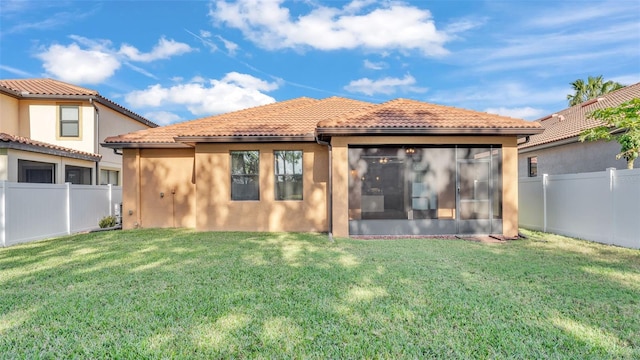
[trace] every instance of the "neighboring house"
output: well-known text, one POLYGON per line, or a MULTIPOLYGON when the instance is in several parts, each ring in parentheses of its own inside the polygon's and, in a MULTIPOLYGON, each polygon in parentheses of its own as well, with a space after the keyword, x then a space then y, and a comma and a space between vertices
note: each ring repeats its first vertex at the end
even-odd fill
MULTIPOLYGON (((624 159, 616 159, 616 155, 620 152, 620 143, 613 141, 579 142, 579 136, 582 131, 601 125, 601 122, 586 118, 590 113, 597 109, 614 107, 632 99, 640 97, 640 82, 607 94, 596 99, 590 100, 536 120, 544 129, 543 133, 531 136, 526 142, 519 145, 519 177, 533 177, 545 174, 565 174, 602 171, 608 168, 626 169, 628 162, 624 159)), ((640 168, 640 162, 636 161, 635 167, 640 168)))
POLYGON ((101 96, 97 91, 50 79, 20 79, 16 80, 0 80, 0 181, 44 183, 105 184, 121 185, 122 156, 109 149, 101 148, 100 141, 105 137, 158 126, 150 121, 101 96))
POLYGON ((123 225, 125 229, 139 227, 187 227, 199 230, 236 231, 326 231, 336 236, 446 234, 468 233, 497 234, 513 237, 518 234, 517 141, 519 137, 540 133, 542 129, 538 123, 461 109, 402 99, 376 104, 336 97, 321 100, 301 98, 152 129, 106 138, 104 146, 123 150, 123 225))

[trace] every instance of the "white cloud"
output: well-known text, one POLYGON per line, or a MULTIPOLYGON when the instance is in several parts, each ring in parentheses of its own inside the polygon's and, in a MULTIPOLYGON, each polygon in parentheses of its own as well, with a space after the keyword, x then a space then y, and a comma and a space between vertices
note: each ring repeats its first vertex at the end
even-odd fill
POLYGON ((207 82, 207 81, 208 80, 201 76, 195 76, 188 82, 195 83, 203 83, 203 84, 207 82))
POLYGON ((21 77, 34 77, 34 75, 26 71, 12 67, 0 64, 0 70, 3 71, 8 72, 21 77))
POLYGON ((476 73, 485 73, 489 72, 504 73, 510 70, 531 70, 548 77, 562 78, 570 74, 600 74, 605 63, 608 72, 619 72, 638 62, 638 47, 640 28, 638 17, 640 10, 640 3, 636 1, 604 1, 586 3, 579 8, 570 4, 559 3, 558 6, 539 6, 535 2, 519 3, 505 2, 501 11, 511 19, 500 23, 493 21, 488 28, 489 32, 468 33, 475 37, 474 46, 462 50, 454 56, 448 59, 476 73))
POLYGON ((19 0, 21 1, 3 0, 0 3, 0 14, 3 18, 3 25, 0 29, 2 35, 25 32, 32 30, 44 31, 61 27, 70 23, 76 23, 95 14, 100 9, 99 5, 87 3, 87 6, 79 7, 71 11, 58 11, 69 7, 64 2, 30 1, 19 0))
POLYGON ((150 112, 144 113, 144 117, 150 120, 159 125, 166 125, 178 122, 182 120, 182 118, 176 114, 170 112, 164 111, 154 111, 150 112))
POLYGON ((330 50, 362 48, 372 50, 383 51, 391 49, 400 50, 417 50, 427 56, 441 56, 449 53, 444 47, 445 42, 449 39, 446 33, 436 29, 431 13, 427 10, 397 2, 390 2, 385 5, 366 12, 370 1, 355 1, 348 4, 343 8, 317 6, 307 14, 302 14, 293 19, 288 8, 282 6, 283 0, 240 0, 233 2, 218 0, 213 4, 209 14, 214 22, 238 29, 250 40, 259 46, 269 49, 298 48, 312 48, 320 50, 330 50))
POLYGON ((604 2, 586 3, 581 6, 577 7, 571 4, 559 7, 552 7, 551 10, 541 14, 537 14, 524 23, 525 26, 541 27, 546 28, 561 27, 565 28, 569 25, 574 23, 589 22, 598 22, 605 18, 609 18, 623 14, 631 14, 638 9, 637 3, 632 1, 602 1, 604 2))
POLYGON ((123 64, 133 70, 143 75, 153 79, 158 79, 158 77, 142 68, 134 65, 129 62, 124 62, 123 64))
POLYGON ((534 120, 539 118, 546 114, 546 111, 542 109, 538 109, 526 106, 527 107, 516 107, 512 108, 502 107, 492 108, 488 108, 484 110, 485 112, 499 115, 531 120, 534 120))
POLYGON ((217 38, 221 41, 222 41, 227 51, 230 56, 234 56, 237 51, 240 47, 235 43, 226 39, 221 36, 218 35, 217 38))
POLYGON ((376 0, 353 0, 348 4, 344 7, 344 11, 348 13, 355 13, 370 5, 375 4, 376 0))
POLYGON ((364 67, 368 69, 375 70, 380 70, 384 69, 388 67, 388 64, 384 62, 374 62, 370 61, 367 59, 365 59, 364 62, 364 67))
POLYGON ((119 52, 121 54, 133 61, 144 62, 149 62, 162 59, 166 59, 176 55, 181 55, 195 50, 185 43, 177 42, 174 40, 161 37, 158 42, 158 44, 154 46, 151 52, 147 53, 142 53, 136 48, 130 45, 126 44, 121 45, 119 52))
POLYGON ((97 39, 91 39, 71 34, 72 43, 68 45, 53 44, 40 50, 35 56, 42 61, 47 74, 61 80, 73 83, 92 84, 100 83, 111 77, 123 64, 136 71, 151 78, 157 78, 153 74, 140 67, 133 65, 128 61, 148 62, 181 54, 194 50, 187 45, 162 38, 150 53, 141 53, 134 47, 126 44, 122 45, 120 51, 116 51, 109 40, 97 39))
POLYGON ((446 25, 444 31, 448 34, 452 35, 468 31, 475 28, 479 27, 485 24, 489 20, 486 18, 476 18, 466 17, 468 18, 458 19, 446 25))
POLYGON ((277 83, 270 83, 246 74, 233 72, 226 74, 221 80, 211 79, 207 83, 197 82, 190 82, 167 87, 158 84, 151 86, 144 90, 134 91, 125 96, 126 101, 131 107, 147 108, 179 106, 186 106, 191 113, 198 116, 217 114, 275 102, 274 98, 262 93, 279 88, 277 83))
POLYGON ((351 81, 344 89, 350 92, 362 93, 369 96, 376 94, 384 94, 388 95, 393 94, 399 91, 404 92, 410 92, 419 93, 427 91, 427 89, 413 86, 416 82, 415 77, 406 74, 404 78, 399 78, 387 77, 376 80, 372 80, 368 78, 364 78, 351 81))
POLYGON ((237 85, 243 88, 252 89, 263 91, 270 91, 274 90, 278 88, 278 83, 270 83, 266 81, 259 79, 247 74, 243 74, 235 72, 229 72, 221 81, 221 82, 233 84, 237 85))
POLYGON ((112 76, 121 65, 120 61, 112 54, 105 52, 100 49, 81 49, 75 42, 67 46, 54 44, 36 56, 43 61, 43 66, 48 73, 59 79, 73 83, 94 84, 102 82, 112 76))

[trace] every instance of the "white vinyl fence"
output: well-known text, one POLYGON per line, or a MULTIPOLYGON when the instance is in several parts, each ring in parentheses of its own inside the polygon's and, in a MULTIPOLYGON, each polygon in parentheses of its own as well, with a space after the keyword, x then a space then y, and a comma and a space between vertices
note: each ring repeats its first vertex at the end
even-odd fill
POLYGON ((521 227, 529 229, 565 235, 608 244, 640 249, 640 169, 626 170, 616 170, 612 168, 602 172, 560 175, 545 175, 535 178, 519 178, 519 222, 521 227))
POLYGON ((95 186, 63 184, 45 184, 15 183, 0 181, 0 246, 9 246, 14 244, 70 234, 98 228, 98 223, 103 217, 115 214, 122 200, 122 188, 109 185, 95 186))

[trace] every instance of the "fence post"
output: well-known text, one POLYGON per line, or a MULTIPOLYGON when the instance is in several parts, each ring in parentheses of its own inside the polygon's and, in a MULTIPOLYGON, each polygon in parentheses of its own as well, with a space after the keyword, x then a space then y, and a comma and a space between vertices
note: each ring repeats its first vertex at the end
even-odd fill
POLYGON ((4 181, 0 181, 0 240, 2 247, 6 247, 6 190, 7 182, 3 180, 4 181))
POLYGON ((616 168, 611 167, 607 169, 609 173, 609 189, 610 203, 611 205, 609 217, 611 227, 609 232, 611 235, 610 244, 614 244, 616 239, 616 230, 615 217, 616 219, 615 210, 616 209, 615 202, 615 186, 616 168))
POLYGON ((109 216, 113 216, 112 195, 112 184, 108 184, 108 200, 109 216))
POLYGON ((71 235, 71 183, 67 182, 66 184, 65 182, 66 190, 66 202, 67 228, 67 235, 71 235))
POLYGON ((543 190, 543 232, 547 232, 547 190, 548 178, 548 174, 543 174, 542 182, 543 190))

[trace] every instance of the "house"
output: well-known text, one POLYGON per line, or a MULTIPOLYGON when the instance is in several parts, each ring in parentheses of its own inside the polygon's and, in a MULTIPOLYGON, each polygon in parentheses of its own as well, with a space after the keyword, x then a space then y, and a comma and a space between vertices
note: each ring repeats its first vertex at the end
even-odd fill
POLYGON ((300 98, 186 122, 107 138, 103 146, 123 150, 123 227, 187 227, 199 230, 328 232, 336 236, 456 234, 463 233, 502 234, 513 238, 518 233, 517 138, 542 132, 539 123, 404 99, 375 104, 338 97, 324 99, 300 98))
POLYGON ((97 91, 50 79, 19 79, 17 80, 0 80, 0 181, 43 183, 104 184, 121 185, 122 157, 111 149, 101 148, 100 141, 106 137, 128 132, 156 127, 157 125, 100 95, 97 91))
MULTIPOLYGON (((599 97, 546 116, 535 121, 544 128, 544 132, 529 137, 527 141, 519 145, 519 173, 521 177, 533 177, 545 174, 565 174, 602 171, 608 168, 627 169, 627 163, 625 159, 616 159, 616 155, 620 152, 620 144, 614 141, 579 142, 579 134, 587 129, 602 125, 601 122, 586 118, 590 113, 597 109, 614 107, 635 98, 640 98, 640 82, 599 97)), ((636 162, 635 167, 640 167, 640 162, 636 162)))

